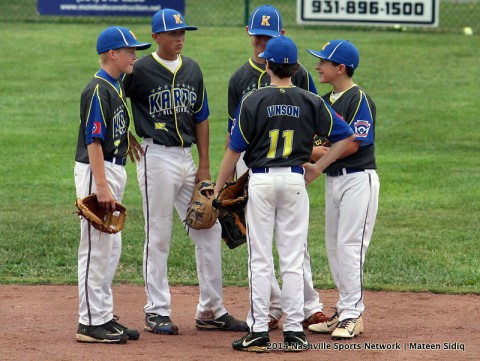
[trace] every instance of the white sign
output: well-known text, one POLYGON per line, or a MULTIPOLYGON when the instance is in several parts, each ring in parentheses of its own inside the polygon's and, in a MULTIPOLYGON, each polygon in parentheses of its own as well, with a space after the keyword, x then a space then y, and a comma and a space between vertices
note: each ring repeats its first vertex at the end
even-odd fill
POLYGON ((382 25, 401 24, 407 26, 438 26, 439 12, 439 4, 440 0, 410 0, 406 1, 400 0, 297 0, 297 22, 300 24, 314 24, 318 25, 322 23, 342 25, 382 25))

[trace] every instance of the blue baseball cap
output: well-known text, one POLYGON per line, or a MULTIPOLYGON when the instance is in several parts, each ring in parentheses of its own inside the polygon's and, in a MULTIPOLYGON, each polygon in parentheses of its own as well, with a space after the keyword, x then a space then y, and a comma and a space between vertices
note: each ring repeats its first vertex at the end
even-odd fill
POLYGON ((134 33, 128 29, 124 27, 116 26, 111 26, 100 33, 97 39, 97 44, 96 46, 98 55, 110 50, 114 50, 122 48, 135 48, 141 50, 147 49, 152 45, 149 43, 142 43, 138 42, 134 33))
POLYGON ((159 33, 172 31, 181 29, 188 30, 197 30, 197 27, 193 26, 187 26, 183 17, 180 12, 176 10, 168 8, 164 8, 155 13, 152 19, 152 33, 159 33))
POLYGON ((339 64, 343 64, 348 67, 352 69, 356 69, 359 64, 359 51, 352 43, 347 40, 332 40, 324 45, 320 51, 316 51, 307 49, 308 52, 317 57, 323 59, 335 62, 339 64))
POLYGON ((281 35, 282 27, 282 18, 279 10, 269 4, 257 7, 252 13, 249 19, 248 26, 248 35, 263 35, 273 37, 277 37, 281 35))
POLYGON ((294 42, 289 38, 285 36, 279 36, 271 39, 267 42, 264 52, 259 54, 259 57, 268 60, 269 62, 281 64, 294 64, 297 62, 298 56, 297 48, 294 42))

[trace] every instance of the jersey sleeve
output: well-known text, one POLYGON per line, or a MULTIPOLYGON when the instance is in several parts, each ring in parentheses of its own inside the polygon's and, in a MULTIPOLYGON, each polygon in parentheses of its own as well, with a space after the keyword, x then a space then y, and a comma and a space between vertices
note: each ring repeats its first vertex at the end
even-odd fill
POLYGON ((209 118, 209 112, 208 99, 206 89, 203 89, 203 92, 202 99, 196 100, 200 102, 200 106, 198 110, 193 113, 193 118, 195 123, 199 123, 209 118))
POLYGON ((360 100, 350 125, 355 134, 357 141, 361 141, 361 146, 367 146, 373 144, 374 140, 373 121, 373 117, 372 110, 369 103, 365 93, 362 90, 360 93, 360 100))
MULTIPOLYGON (((94 142, 94 138, 100 138, 103 142, 106 137, 107 126, 106 121, 104 114, 105 109, 102 109, 102 104, 99 92, 99 86, 97 85, 94 90, 92 96, 88 102, 82 106, 87 106, 88 108, 87 116, 85 120, 85 141, 86 145, 90 144, 94 142)), ((106 104, 103 104, 103 108, 107 106, 106 104)))
POLYGON ((246 150, 248 146, 248 143, 242 130, 240 122, 241 118, 242 106, 242 102, 238 107, 234 120, 232 122, 232 127, 230 133, 230 137, 229 148, 234 151, 240 153, 246 150))
POLYGON ((227 130, 230 134, 232 128, 235 115, 237 109, 240 102, 236 88, 238 86, 236 83, 236 72, 230 79, 228 85, 227 103, 229 104, 227 106, 228 118, 227 130))

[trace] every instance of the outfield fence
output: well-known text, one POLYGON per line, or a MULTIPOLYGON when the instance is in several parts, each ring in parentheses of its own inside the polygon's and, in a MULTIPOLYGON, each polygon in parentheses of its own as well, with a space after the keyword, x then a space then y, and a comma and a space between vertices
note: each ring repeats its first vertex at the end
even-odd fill
MULTIPOLYGON (((297 0, 185 0, 185 17, 187 22, 197 26, 229 26, 236 27, 245 25, 245 20, 248 13, 258 6, 267 3, 275 6, 282 12, 285 28, 288 29, 293 27, 310 26, 324 27, 333 26, 345 27, 357 29, 374 29, 389 30, 395 26, 351 25, 330 25, 326 24, 310 25, 301 25, 297 23, 296 8, 297 0)), ((37 0, 0 0, 0 22, 57 22, 123 24, 150 22, 150 17, 96 17, 74 16, 47 16, 37 14, 37 0)), ((470 27, 476 36, 480 31, 480 0, 439 0, 439 25, 435 27, 408 27, 413 31, 425 31, 455 33, 463 33, 464 27, 470 27)))

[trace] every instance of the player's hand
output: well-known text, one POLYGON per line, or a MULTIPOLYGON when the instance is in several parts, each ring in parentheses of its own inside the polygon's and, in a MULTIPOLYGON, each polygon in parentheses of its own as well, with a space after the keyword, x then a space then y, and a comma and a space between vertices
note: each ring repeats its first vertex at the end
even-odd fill
POLYGON ((317 147, 313 147, 312 153, 310 157, 310 162, 313 163, 314 163, 324 156, 328 151, 329 149, 329 147, 321 146, 315 146, 317 147))
POLYGON ((315 166, 315 164, 307 162, 303 164, 304 169, 305 171, 304 175, 305 181, 307 186, 317 178, 321 173, 320 169, 319 168, 315 166))
POLYGON ((97 198, 100 206, 107 211, 109 211, 114 212, 116 207, 115 206, 115 198, 112 193, 109 187, 105 187, 97 188, 95 192, 97 194, 97 198))
POLYGON ((199 167, 197 171, 195 182, 196 184, 201 181, 203 180, 207 180, 211 179, 209 169, 207 168, 199 167))
POLYGON ((140 144, 137 140, 135 136, 130 132, 129 133, 129 142, 130 146, 128 152, 130 158, 133 164, 134 163, 140 161, 140 156, 144 156, 144 152, 140 144))

